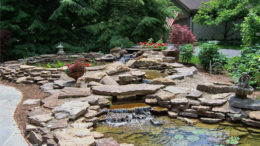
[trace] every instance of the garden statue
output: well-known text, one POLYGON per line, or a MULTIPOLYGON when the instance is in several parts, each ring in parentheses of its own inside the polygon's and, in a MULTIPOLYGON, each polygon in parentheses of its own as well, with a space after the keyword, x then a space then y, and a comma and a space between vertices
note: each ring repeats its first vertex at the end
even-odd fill
POLYGON ((238 84, 235 86, 233 88, 236 94, 236 97, 241 98, 246 98, 248 94, 252 94, 254 90, 253 87, 252 87, 249 85, 250 77, 247 73, 243 72, 238 81, 238 84))
POLYGON ((60 55, 64 55, 65 54, 64 49, 64 47, 61 43, 57 46, 58 52, 57 54, 60 55))

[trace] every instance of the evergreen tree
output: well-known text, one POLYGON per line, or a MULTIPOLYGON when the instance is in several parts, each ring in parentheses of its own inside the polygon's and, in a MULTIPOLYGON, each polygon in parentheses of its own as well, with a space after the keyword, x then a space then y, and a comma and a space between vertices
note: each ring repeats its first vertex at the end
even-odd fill
POLYGON ((44 0, 35 1, 31 0, 20 1, 10 0, 2 0, 0 9, 1 13, 1 20, 0 29, 8 29, 11 33, 11 40, 10 44, 11 50, 8 57, 16 58, 20 57, 46 53, 57 53, 56 46, 61 41, 65 47, 65 52, 101 51, 107 51, 114 46, 128 47, 136 43, 152 37, 155 39, 159 39, 159 37, 166 33, 165 24, 165 17, 174 17, 174 11, 177 8, 168 0, 106 0, 62 0, 58 1, 44 0))

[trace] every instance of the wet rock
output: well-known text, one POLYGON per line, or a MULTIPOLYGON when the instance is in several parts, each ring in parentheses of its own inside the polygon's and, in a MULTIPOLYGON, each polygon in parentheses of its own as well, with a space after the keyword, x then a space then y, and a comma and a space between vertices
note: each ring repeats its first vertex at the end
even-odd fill
POLYGON ((54 119, 50 121, 49 121, 46 127, 52 130, 63 128, 66 128, 68 125, 68 119, 64 119, 58 120, 54 119))
POLYGON ((113 85, 108 85, 96 86, 92 88, 92 90, 95 94, 106 95, 114 96, 123 95, 132 94, 141 95, 145 95, 154 93, 158 90, 164 86, 162 85, 156 85, 138 84, 129 84, 127 85, 119 85, 121 86, 113 85))
POLYGON ((129 69, 125 64, 118 62, 114 62, 116 63, 109 64, 105 67, 105 71, 108 75, 112 75, 117 73, 129 71, 129 69))
POLYGON ((251 126, 260 128, 260 121, 252 120, 253 119, 242 118, 242 122, 246 124, 246 125, 250 125, 251 126))
POLYGON ((158 105, 162 107, 170 108, 171 107, 170 100, 166 100, 164 101, 160 100, 156 100, 158 101, 158 105))
POLYGON ((234 114, 230 113, 227 113, 227 115, 231 121, 237 122, 235 121, 241 121, 242 118, 246 118, 248 116, 244 114, 237 114, 239 113, 234 114))
POLYGON ((70 87, 66 87, 60 91, 62 92, 60 93, 58 98, 60 99, 67 98, 72 98, 85 97, 91 94, 91 90, 88 88, 78 88, 70 87))
POLYGON ((40 114, 42 115, 37 115, 29 116, 28 119, 29 123, 34 124, 38 126, 45 126, 46 122, 50 121, 50 120, 54 118, 50 115, 52 114, 40 114))
POLYGON ((118 84, 114 79, 109 76, 107 76, 103 77, 103 79, 101 81, 102 84, 107 85, 118 85, 118 84))
POLYGON ((177 118, 178 114, 178 113, 170 111, 168 111, 168 116, 171 118, 177 118))
POLYGON ((195 90, 196 91, 191 91, 191 93, 190 93, 185 97, 193 99, 197 99, 201 97, 202 97, 202 92, 195 90))
POLYGON ((104 134, 103 134, 99 132, 93 131, 95 132, 91 132, 91 135, 96 139, 104 138, 104 134))
POLYGON ((81 146, 79 145, 94 146, 95 144, 95 140, 93 136, 91 134, 90 130, 83 128, 66 128, 68 129, 64 129, 56 131, 55 130, 54 137, 58 140, 58 144, 62 146, 70 146, 75 145, 81 146))
POLYGON ((226 103, 222 106, 218 107, 214 107, 213 106, 212 111, 216 112, 227 113, 231 113, 235 114, 236 113, 240 113, 242 110, 238 108, 235 108, 229 105, 229 102, 226 103))
POLYGON ((175 82, 172 80, 165 78, 155 78, 157 79, 153 79, 150 84, 157 84, 168 85, 166 86, 171 85, 175 85, 175 82))
POLYGON ((172 105, 181 105, 179 104, 183 105, 188 104, 188 99, 186 98, 174 98, 176 99, 172 99, 171 102, 172 105))
POLYGON ((191 108, 196 110, 199 111, 208 111, 212 108, 209 106, 192 106, 191 108))
POLYGON ((121 146, 112 138, 104 138, 96 140, 96 146, 121 146))
POLYGON ((198 115, 206 117, 213 118, 225 119, 225 114, 221 113, 217 113, 210 111, 202 111, 198 113, 200 114, 198 115))
POLYGON ((151 124, 155 126, 160 126, 164 124, 160 121, 155 121, 154 119, 150 119, 151 124))
POLYGON ((252 110, 260 110, 260 100, 257 100, 248 98, 244 99, 238 98, 234 96, 232 96, 229 101, 229 104, 233 107, 245 109, 252 110))
POLYGON ((251 119, 255 120, 260 121, 260 111, 251 111, 253 112, 249 112, 249 114, 248 114, 250 119, 251 119))
POLYGON ((177 119, 191 126, 195 125, 197 122, 197 120, 192 120, 187 118, 177 117, 177 119))
POLYGON ((24 101, 23 100, 23 105, 35 105, 39 103, 40 101, 40 99, 28 99, 24 101))
POLYGON ((197 86, 197 90, 203 91, 209 93, 215 94, 220 93, 225 93, 232 92, 233 90, 231 86, 220 85, 216 85, 209 83, 205 84, 198 84, 197 86))
POLYGON ((191 109, 187 109, 183 112, 179 112, 179 115, 184 117, 197 118, 198 116, 198 114, 196 110, 191 109))
POLYGON ((222 119, 212 118, 200 118, 200 122, 201 121, 204 123, 214 124, 218 123, 222 121, 222 119))
POLYGON ((147 98, 145 99, 145 103, 146 103, 150 105, 156 105, 157 103, 157 99, 155 98, 147 98))
POLYGON ((227 101, 227 99, 215 99, 207 97, 205 98, 199 98, 200 101, 202 105, 215 106, 220 106, 226 103, 227 101))
POLYGON ((57 107, 52 110, 53 113, 56 119, 62 119, 66 118, 75 119, 81 115, 85 113, 85 112, 89 106, 88 102, 74 101, 68 101, 70 102, 66 102, 60 106, 57 107))
POLYGON ((153 107, 149 110, 153 113, 156 114, 165 114, 169 111, 168 110, 167 108, 157 107, 153 107))

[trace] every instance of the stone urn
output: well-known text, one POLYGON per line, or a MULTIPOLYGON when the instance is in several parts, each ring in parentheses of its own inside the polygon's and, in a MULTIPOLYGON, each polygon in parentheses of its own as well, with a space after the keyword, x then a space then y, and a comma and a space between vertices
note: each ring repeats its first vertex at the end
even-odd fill
POLYGON ((175 57, 176 61, 180 60, 179 59, 179 50, 176 48, 172 47, 172 48, 164 50, 162 52, 165 57, 175 57))

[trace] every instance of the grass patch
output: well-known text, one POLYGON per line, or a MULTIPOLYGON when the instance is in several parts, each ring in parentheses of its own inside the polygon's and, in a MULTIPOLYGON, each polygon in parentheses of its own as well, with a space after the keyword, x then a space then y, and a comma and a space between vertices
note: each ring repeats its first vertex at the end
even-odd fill
MULTIPOLYGON (((200 65, 199 59, 198 56, 192 55, 192 57, 190 61, 190 62, 187 63, 197 64, 195 65, 200 65)), ((182 55, 179 55, 179 60, 182 60, 182 55)))
POLYGON ((243 48, 239 45, 235 45, 227 44, 218 44, 216 45, 222 49, 229 49, 240 50, 243 48))

